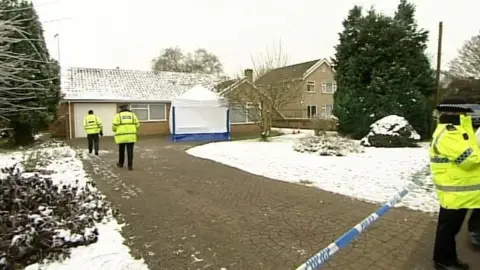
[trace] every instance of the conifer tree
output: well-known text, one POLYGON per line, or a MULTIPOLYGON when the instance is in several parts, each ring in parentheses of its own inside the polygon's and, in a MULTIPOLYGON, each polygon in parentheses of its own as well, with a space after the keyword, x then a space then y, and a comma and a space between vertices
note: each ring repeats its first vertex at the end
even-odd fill
POLYGON ((363 16, 361 7, 356 6, 352 9, 343 24, 345 29, 340 34, 340 42, 336 47, 336 53, 333 61, 336 72, 337 90, 334 96, 334 112, 339 120, 339 132, 357 138, 362 138, 368 132, 370 124, 383 117, 394 114, 404 116, 420 134, 424 136, 428 135, 431 112, 428 107, 427 98, 432 95, 434 88, 434 81, 433 72, 425 52, 428 32, 424 30, 418 30, 414 17, 415 10, 413 5, 409 4, 406 0, 401 0, 394 17, 385 16, 371 9, 363 16))
POLYGON ((12 31, 10 38, 17 41, 9 44, 5 49, 8 54, 0 55, 0 60, 4 65, 9 63, 15 66, 15 75, 3 79, 0 88, 0 98, 6 103, 2 105, 4 110, 3 117, 8 118, 8 125, 14 129, 14 142, 18 145, 32 143, 34 134, 40 129, 45 127, 55 119, 56 113, 61 96, 60 85, 60 68, 58 62, 50 58, 43 34, 42 26, 31 2, 23 0, 0 0, 0 5, 3 9, 0 13, 0 21, 16 21, 19 31, 12 31))

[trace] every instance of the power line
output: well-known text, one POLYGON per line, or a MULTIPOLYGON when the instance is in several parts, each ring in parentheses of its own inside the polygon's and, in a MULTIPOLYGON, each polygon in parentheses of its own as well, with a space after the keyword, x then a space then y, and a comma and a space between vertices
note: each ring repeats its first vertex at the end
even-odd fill
POLYGON ((40 22, 43 24, 62 21, 73 19, 70 17, 65 17, 61 18, 55 19, 44 21, 40 22))

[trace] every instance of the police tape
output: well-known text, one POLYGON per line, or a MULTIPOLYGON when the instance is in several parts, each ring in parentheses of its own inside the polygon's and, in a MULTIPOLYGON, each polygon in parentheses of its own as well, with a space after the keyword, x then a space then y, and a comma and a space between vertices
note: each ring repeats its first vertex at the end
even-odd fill
POLYGON ((299 266, 296 270, 313 270, 321 268, 326 261, 339 250, 347 246, 359 235, 364 231, 372 224, 382 216, 388 212, 392 207, 403 199, 408 193, 410 189, 408 186, 392 197, 377 210, 352 228, 347 232, 339 238, 322 250, 320 251, 309 259, 303 264, 299 266))

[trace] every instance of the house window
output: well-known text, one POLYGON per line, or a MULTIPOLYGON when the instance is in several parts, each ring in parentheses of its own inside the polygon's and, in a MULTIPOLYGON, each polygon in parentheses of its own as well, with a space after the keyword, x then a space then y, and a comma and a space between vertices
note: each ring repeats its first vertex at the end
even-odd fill
POLYGON ((315 81, 307 81, 307 92, 315 92, 315 81))
POLYGON ((165 121, 166 119, 166 105, 164 104, 130 104, 130 110, 136 114, 140 122, 141 121, 165 121))
POLYGON ((325 115, 332 115, 333 107, 333 105, 331 104, 324 104, 326 105, 322 105, 322 114, 325 115))
POLYGON ((229 111, 230 115, 230 122, 233 124, 249 123, 253 123, 258 121, 260 116, 260 106, 256 106, 252 103, 248 103, 244 106, 237 104, 231 104, 230 107, 229 111))
POLYGON ((307 118, 313 118, 317 113, 317 106, 315 105, 307 105, 307 118))
POLYGON ((335 92, 337 88, 336 82, 330 83, 332 82, 323 82, 322 85, 323 93, 327 93, 331 94, 335 92))

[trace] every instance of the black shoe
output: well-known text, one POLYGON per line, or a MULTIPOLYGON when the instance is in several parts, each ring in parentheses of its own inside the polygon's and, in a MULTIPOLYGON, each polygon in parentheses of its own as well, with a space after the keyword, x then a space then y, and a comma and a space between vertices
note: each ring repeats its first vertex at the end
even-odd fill
POLYGON ((118 168, 123 168, 123 165, 119 163, 116 164, 118 168))
POLYGON ((444 264, 439 262, 435 262, 435 269, 438 270, 468 270, 470 269, 468 264, 464 263, 458 259, 457 260, 457 261, 453 263, 448 264, 444 264))
POLYGON ((133 169, 132 165, 131 167, 130 165, 128 168, 129 171, 132 171, 133 169))
POLYGON ((97 152, 94 154, 97 156, 100 154, 97 152))

